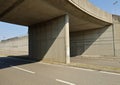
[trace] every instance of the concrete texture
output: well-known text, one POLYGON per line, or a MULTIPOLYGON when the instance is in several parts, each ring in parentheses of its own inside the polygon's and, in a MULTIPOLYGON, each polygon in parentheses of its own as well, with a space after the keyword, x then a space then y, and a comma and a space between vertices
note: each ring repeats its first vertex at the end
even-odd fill
POLYGON ((120 16, 117 16, 113 15, 113 20, 114 24, 113 25, 114 39, 114 44, 115 56, 120 56, 120 16))
POLYGON ((104 11, 90 3, 89 2, 88 0, 67 0, 70 2, 80 9, 81 10, 85 12, 94 17, 96 17, 96 18, 107 22, 112 23, 112 15, 104 11))
POLYGON ((11 56, 24 55, 28 55, 28 37, 26 36, 22 36, 24 37, 17 37, 5 40, 1 41, 0 44, 0 56, 4 56, 3 55, 7 56, 11 56))
POLYGON ((76 56, 78 57, 72 57, 71 60, 71 64, 69 65, 81 68, 94 69, 94 70, 103 71, 111 72, 120 73, 120 57, 108 56, 94 57, 88 57, 80 56, 82 57, 76 56))
POLYGON ((69 56, 70 58, 69 51, 69 24, 68 20, 69 22, 69 17, 66 16, 68 15, 65 15, 58 17, 49 21, 43 23, 39 23, 34 25, 31 25, 29 28, 29 49, 30 47, 29 51, 30 57, 36 58, 40 60, 50 61, 54 61, 58 62, 58 61, 60 62, 69 63, 70 59, 69 56))
POLYGON ((113 24, 108 26, 103 27, 98 29, 88 30, 84 31, 70 32, 70 45, 71 53, 70 51, 71 57, 72 57, 80 55, 85 56, 93 57, 97 56, 95 57, 106 56, 118 56, 119 58, 120 54, 120 34, 119 36, 120 32, 120 16, 114 15, 113 16, 113 24))
POLYGON ((92 56, 95 55, 93 56, 98 55, 109 55, 114 56, 113 40, 113 37, 112 26, 108 26, 103 28, 98 29, 85 31, 73 32, 70 33, 71 51, 71 56, 84 55, 90 55, 92 56))
POLYGON ((71 58, 71 62, 75 63, 79 63, 91 65, 101 66, 102 68, 102 66, 105 67, 105 66, 108 67, 106 66, 115 68, 119 69, 119 74, 120 72, 120 57, 107 56, 105 57, 106 56, 98 57, 88 57, 80 56, 82 57, 76 56, 78 57, 73 57, 71 58))

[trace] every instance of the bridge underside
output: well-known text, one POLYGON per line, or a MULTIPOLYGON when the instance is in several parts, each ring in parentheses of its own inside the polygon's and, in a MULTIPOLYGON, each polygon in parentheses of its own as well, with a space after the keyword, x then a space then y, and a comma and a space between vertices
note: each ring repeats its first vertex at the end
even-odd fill
POLYGON ((2 21, 16 24, 28 26, 38 23, 44 22, 63 15, 68 14, 70 18, 70 31, 76 31, 92 29, 97 28, 103 27, 110 24, 109 22, 106 22, 102 20, 96 18, 90 14, 87 13, 79 9, 72 4, 67 1, 69 0, 55 0, 57 1, 51 0, 34 0, 36 1, 30 0, 1 0, 0 3, 0 21, 2 21))
MULTIPOLYGON (((79 9, 72 4, 68 4, 68 0, 33 0, 8 0, 6 4, 6 0, 1 0, 0 6, 0 20, 6 22, 22 25, 29 26, 29 53, 30 57, 35 58, 40 60, 61 62, 65 63, 69 63, 70 61, 70 56, 85 55, 110 55, 115 56, 115 47, 120 44, 116 42, 114 42, 115 40, 114 26, 115 26, 120 27, 119 25, 112 25, 111 22, 107 22, 99 19, 79 9), (117 43, 117 45, 114 44, 117 43)), ((119 48, 117 48, 117 53, 119 52, 119 48)), ((120 31, 119 29, 115 32, 120 31)), ((117 36, 118 32, 116 35, 117 36)))

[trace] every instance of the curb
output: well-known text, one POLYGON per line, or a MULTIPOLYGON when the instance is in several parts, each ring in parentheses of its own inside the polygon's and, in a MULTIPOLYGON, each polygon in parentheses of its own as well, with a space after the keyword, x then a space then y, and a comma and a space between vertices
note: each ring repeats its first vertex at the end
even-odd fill
POLYGON ((70 63, 69 66, 78 67, 80 68, 91 69, 99 71, 105 71, 109 72, 120 73, 120 68, 110 66, 106 66, 94 65, 90 64, 78 63, 70 63))

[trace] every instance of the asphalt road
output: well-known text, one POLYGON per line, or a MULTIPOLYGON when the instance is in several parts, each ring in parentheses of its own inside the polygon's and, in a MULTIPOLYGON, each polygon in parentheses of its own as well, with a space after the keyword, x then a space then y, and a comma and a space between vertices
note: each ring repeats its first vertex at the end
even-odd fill
POLYGON ((32 62, 33 63, 19 59, 11 58, 7 57, 3 57, 1 58, 0 59, 0 85, 120 85, 120 74, 107 72, 91 70, 87 69, 78 68, 66 66, 59 65, 45 64, 46 63, 32 62))

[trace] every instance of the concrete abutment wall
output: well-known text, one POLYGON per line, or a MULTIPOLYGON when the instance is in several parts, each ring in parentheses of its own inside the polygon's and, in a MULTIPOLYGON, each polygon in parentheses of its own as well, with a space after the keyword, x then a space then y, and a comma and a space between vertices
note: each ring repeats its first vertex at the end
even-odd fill
POLYGON ((76 32, 72 32, 70 33, 71 39, 70 37, 71 43, 71 56, 84 55, 84 56, 87 55, 91 55, 91 56, 95 55, 99 56, 97 55, 105 55, 114 56, 114 52, 113 41, 113 31, 112 26, 108 26, 101 28, 92 30, 82 31, 76 32))
POLYGON ((69 19, 68 15, 64 15, 53 19, 46 22, 40 23, 30 26, 29 27, 29 53, 30 57, 35 58, 39 60, 55 62, 59 62, 68 63, 70 62, 69 45, 69 19))
POLYGON ((17 37, 5 40, 2 40, 0 43, 0 56, 19 56, 28 55, 28 36, 23 36, 21 37, 17 37))

